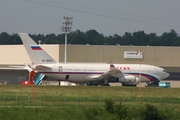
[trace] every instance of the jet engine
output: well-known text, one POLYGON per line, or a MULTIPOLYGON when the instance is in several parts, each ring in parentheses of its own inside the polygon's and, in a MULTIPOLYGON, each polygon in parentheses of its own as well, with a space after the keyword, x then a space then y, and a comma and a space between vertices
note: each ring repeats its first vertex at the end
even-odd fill
POLYGON ((128 75, 126 76, 125 76, 118 78, 118 81, 122 83, 122 86, 137 86, 135 85, 139 84, 140 80, 139 82, 139 78, 132 75, 128 75))

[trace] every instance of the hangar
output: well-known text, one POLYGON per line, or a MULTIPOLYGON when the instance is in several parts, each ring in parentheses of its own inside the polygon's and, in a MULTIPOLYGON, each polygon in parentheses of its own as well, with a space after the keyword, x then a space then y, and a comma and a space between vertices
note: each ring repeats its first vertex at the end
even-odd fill
MULTIPOLYGON (((180 78, 180 61, 179 63, 180 57, 180 47, 176 47, 156 46, 135 46, 129 45, 131 46, 113 45, 74 45, 68 44, 67 47, 67 62, 86 62, 105 63, 109 63, 110 61, 114 63, 129 64, 146 64, 158 66, 162 67, 166 69, 166 71, 170 73, 170 76, 166 79, 169 80, 179 80, 180 78), (136 57, 132 54, 136 54, 143 53, 139 55, 141 56, 136 57)), ((14 68, 10 69, 7 67, 12 66, 23 66, 26 64, 32 64, 29 58, 23 45, 0 45, 0 83, 4 82, 14 84, 20 84, 20 81, 29 79, 28 78, 28 71, 24 69, 20 69, 14 68)), ((47 45, 43 44, 40 46, 53 58, 58 62, 63 62, 64 60, 64 45, 55 44, 51 45, 47 45)))

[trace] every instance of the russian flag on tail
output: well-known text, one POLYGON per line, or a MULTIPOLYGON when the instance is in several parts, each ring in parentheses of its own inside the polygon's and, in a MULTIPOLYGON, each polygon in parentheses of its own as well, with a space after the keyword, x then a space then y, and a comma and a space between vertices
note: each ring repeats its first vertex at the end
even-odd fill
POLYGON ((32 50, 42 50, 40 46, 31 46, 32 50))

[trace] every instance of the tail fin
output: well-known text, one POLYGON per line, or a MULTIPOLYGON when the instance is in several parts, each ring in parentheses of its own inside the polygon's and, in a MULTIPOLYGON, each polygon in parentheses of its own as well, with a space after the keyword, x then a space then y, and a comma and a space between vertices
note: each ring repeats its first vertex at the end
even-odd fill
POLYGON ((27 33, 19 33, 19 35, 23 43, 28 54, 30 58, 32 63, 37 64, 45 64, 52 63, 56 63, 54 59, 47 54, 41 47, 34 42, 32 38, 31 39, 27 33))

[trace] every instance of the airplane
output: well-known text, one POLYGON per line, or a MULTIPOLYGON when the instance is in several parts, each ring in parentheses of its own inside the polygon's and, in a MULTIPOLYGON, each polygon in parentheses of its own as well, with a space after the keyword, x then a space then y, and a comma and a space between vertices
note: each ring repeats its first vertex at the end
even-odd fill
POLYGON ((30 66, 31 68, 32 69, 38 73, 44 74, 46 76, 61 81, 66 81, 80 84, 84 83, 88 85, 109 85, 109 82, 118 82, 122 83, 122 86, 135 86, 141 82, 152 83, 156 84, 161 80, 166 78, 170 75, 163 68, 151 65, 141 64, 122 64, 94 63, 59 63, 57 62, 40 47, 42 46, 37 45, 31 37, 26 33, 19 33, 19 35, 31 60, 34 64, 30 66))

